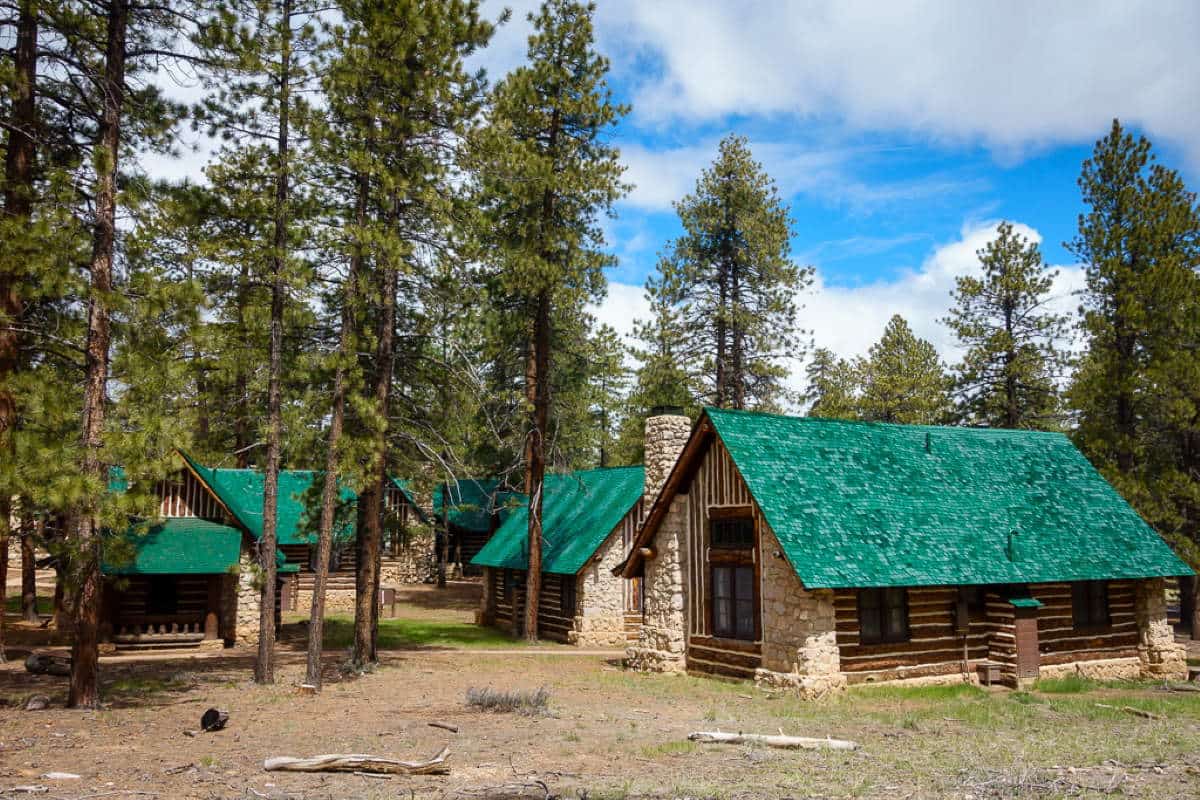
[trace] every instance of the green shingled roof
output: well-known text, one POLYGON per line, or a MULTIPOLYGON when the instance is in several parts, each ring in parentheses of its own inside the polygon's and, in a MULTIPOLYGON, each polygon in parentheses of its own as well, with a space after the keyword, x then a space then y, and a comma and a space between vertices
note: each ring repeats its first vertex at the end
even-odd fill
MULTIPOLYGON (((578 573, 639 499, 643 491, 644 469, 640 466, 580 471, 564 475, 546 475, 543 511, 543 568, 546 572, 571 575, 578 573)), ((528 506, 521 506, 513 511, 472 561, 473 565, 501 568, 528 569, 527 540, 528 506)))
MULTIPOLYGON (((186 454, 181 453, 191 468, 230 510, 239 523, 245 527, 256 540, 262 537, 263 474, 255 470, 211 468, 205 467, 186 454)), ((313 506, 311 512, 305 507, 306 494, 319 474, 313 471, 288 470, 280 472, 277 503, 277 541, 278 545, 310 544, 316 541, 316 522, 319 516, 319 495, 312 494, 313 506)), ((354 537, 354 523, 348 520, 335 532, 338 539, 347 540, 354 537)), ((340 501, 355 502, 356 494, 346 486, 340 489, 340 501)))
POLYGON ((801 580, 810 588, 1008 583, 1131 578, 1191 574, 1190 570, 1100 475, 1064 435, 1052 433, 852 422, 709 409, 705 410, 801 580), (1015 531, 1017 545, 1010 549, 1009 537, 1015 531))
POLYGON ((497 513, 501 520, 506 519, 514 507, 521 502, 522 496, 518 493, 503 489, 500 480, 488 478, 480 479, 465 478, 437 485, 434 490, 433 505, 434 514, 440 518, 447 517, 450 524, 477 533, 485 533, 491 530, 493 512, 497 513))
POLYGON ((195 518, 172 518, 151 526, 142 532, 134 528, 108 538, 101 570, 108 575, 179 574, 223 574, 238 564, 242 534, 237 528, 195 518))

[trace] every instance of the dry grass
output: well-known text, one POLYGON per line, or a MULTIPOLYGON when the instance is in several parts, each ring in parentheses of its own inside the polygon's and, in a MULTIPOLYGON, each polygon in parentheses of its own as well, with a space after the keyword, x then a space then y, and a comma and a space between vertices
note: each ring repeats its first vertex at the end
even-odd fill
POLYGON ((527 716, 540 716, 549 714, 550 693, 543 687, 533 690, 521 690, 499 691, 487 687, 483 688, 467 688, 465 703, 469 707, 476 710, 497 713, 517 713, 527 716))

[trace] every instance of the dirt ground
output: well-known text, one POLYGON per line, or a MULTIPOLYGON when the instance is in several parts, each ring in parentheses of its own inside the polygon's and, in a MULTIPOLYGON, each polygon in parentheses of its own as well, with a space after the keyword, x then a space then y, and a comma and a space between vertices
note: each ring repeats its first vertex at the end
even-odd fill
MULTIPOLYGON (((296 690, 303 675, 303 628, 295 622, 285 626, 275 686, 250 684, 251 654, 230 650, 216 657, 159 656, 105 660, 105 709, 90 713, 63 710, 65 679, 27 675, 18 662, 0 667, 0 797, 320 798, 471 797, 829 797, 918 798, 1098 797, 1193 798, 1200 796, 1200 694, 1167 692, 1150 685, 1099 686, 1068 683, 1029 693, 953 688, 921 689, 865 688, 825 702, 807 703, 745 684, 698 678, 631 674, 620 669, 618 653, 577 655, 567 648, 509 649, 411 649, 386 652, 374 673, 350 677, 339 670, 346 653, 328 653, 325 691, 316 697, 296 690), (426 759, 450 746, 449 776, 381 778, 347 774, 265 773, 261 764, 268 756, 367 753, 406 759, 426 759), (714 729, 849 738, 861 743, 858 751, 793 751, 690 743, 688 732, 714 729), (550 715, 535 717, 474 711, 464 701, 472 687, 549 690, 550 715), (226 730, 189 736, 209 706, 231 713, 226 730), (51 709, 22 711, 25 698, 38 693, 51 697, 51 709), (434 720, 459 726, 458 734, 429 726, 434 720), (48 772, 73 772, 79 779, 45 779, 48 772), (47 787, 45 794, 17 793, 17 786, 47 787), (1127 713, 1124 705, 1149 711, 1154 720, 1127 713)), ((461 586, 449 597, 424 589, 406 592, 400 614, 416 619, 466 621, 473 607, 473 587, 461 586)))

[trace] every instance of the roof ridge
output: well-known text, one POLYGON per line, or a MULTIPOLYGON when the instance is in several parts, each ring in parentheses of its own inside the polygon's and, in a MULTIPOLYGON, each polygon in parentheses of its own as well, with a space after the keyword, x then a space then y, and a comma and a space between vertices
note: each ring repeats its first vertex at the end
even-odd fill
POLYGON ((716 407, 704 407, 704 413, 709 415, 726 416, 747 416, 775 418, 813 425, 848 426, 903 430, 919 430, 1003 436, 1041 436, 1070 439, 1065 432, 1028 429, 1011 429, 976 426, 915 424, 869 420, 820 417, 745 409, 727 409, 716 407))

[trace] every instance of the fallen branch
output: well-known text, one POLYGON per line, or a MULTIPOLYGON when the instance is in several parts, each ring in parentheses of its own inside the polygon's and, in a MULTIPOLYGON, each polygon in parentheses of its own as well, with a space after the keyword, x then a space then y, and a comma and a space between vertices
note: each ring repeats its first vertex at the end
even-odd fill
POLYGON ((266 759, 263 765, 265 771, 328 772, 351 772, 418 775, 433 774, 446 774, 450 771, 446 763, 449 757, 448 746, 428 761, 409 762, 372 755, 358 754, 327 754, 308 758, 276 757, 266 759))
POLYGON ((448 723, 439 721, 433 721, 428 723, 428 726, 446 730, 452 733, 459 733, 459 726, 448 723))
POLYGON ((1126 705, 1121 707, 1100 703, 1095 703, 1096 707, 1114 710, 1118 710, 1147 719, 1156 720, 1163 719, 1160 715, 1141 709, 1126 705))
POLYGON ((854 741, 829 738, 819 738, 779 735, 746 734, 740 733, 708 732, 701 731, 689 734, 688 739, 697 742, 727 744, 761 744, 772 747, 791 749, 816 749, 857 750, 860 746, 854 741))

